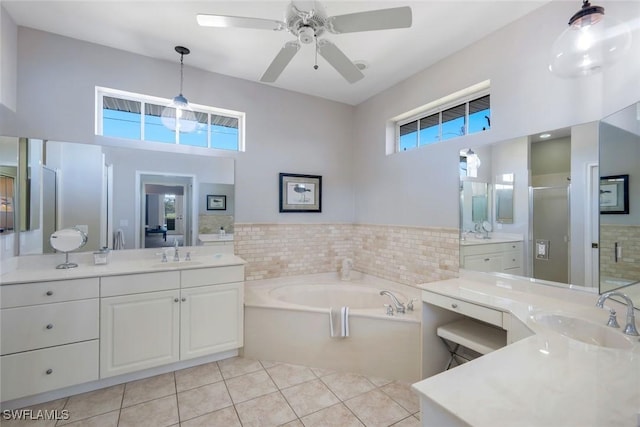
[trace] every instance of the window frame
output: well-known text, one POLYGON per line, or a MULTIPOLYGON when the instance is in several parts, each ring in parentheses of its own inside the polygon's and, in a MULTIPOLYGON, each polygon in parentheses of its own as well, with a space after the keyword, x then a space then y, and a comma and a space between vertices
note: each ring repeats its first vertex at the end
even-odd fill
MULTIPOLYGON (((486 88, 463 96, 457 97, 453 100, 440 103, 436 105, 429 104, 429 108, 418 110, 418 112, 409 116, 396 120, 394 124, 395 130, 395 143, 394 152, 398 153, 413 150, 424 146, 443 142, 457 137, 442 139, 443 112, 450 109, 464 105, 465 106, 464 125, 464 133, 458 137, 463 137, 469 135, 469 129, 470 103, 486 96, 491 97, 490 88, 486 88), (428 118, 438 114, 438 141, 421 144, 420 137, 420 120, 428 118), (417 122, 417 126, 416 145, 405 150, 401 150, 401 138, 400 129, 401 127, 414 121, 417 122)), ((476 131, 471 134, 480 133, 476 131)), ((490 104, 488 109, 491 110, 490 104)))
POLYGON ((146 139, 145 129, 146 104, 153 104, 161 106, 170 104, 171 100, 164 98, 130 92, 106 87, 95 86, 95 135, 106 138, 116 138, 130 141, 145 142, 150 142, 160 144, 166 147, 175 146, 198 148, 210 150, 219 150, 229 152, 245 152, 245 125, 246 113, 238 111, 190 103, 189 104, 194 111, 207 114, 207 147, 184 144, 180 144, 180 132, 175 132, 175 140, 173 143, 146 139), (140 103, 140 138, 130 138, 112 137, 104 134, 104 116, 103 114, 104 96, 140 103), (237 149, 231 149, 212 146, 212 134, 211 130, 212 122, 212 115, 224 116, 238 120, 238 140, 237 149))

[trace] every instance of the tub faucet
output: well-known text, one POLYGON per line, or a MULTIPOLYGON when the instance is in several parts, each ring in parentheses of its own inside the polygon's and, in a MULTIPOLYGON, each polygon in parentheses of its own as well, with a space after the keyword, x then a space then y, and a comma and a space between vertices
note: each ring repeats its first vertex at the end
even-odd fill
POLYGON ((399 301, 395 295, 389 291, 387 290, 382 290, 384 291, 380 291, 380 295, 386 295, 390 297, 396 309, 396 312, 401 313, 405 313, 405 305, 399 301))
POLYGON ((174 239, 174 254, 173 261, 175 262, 179 262, 179 243, 177 239, 175 237, 174 239))
POLYGON ((613 296, 618 296, 624 299, 627 306, 626 325, 623 331, 625 334, 633 336, 639 336, 640 334, 637 329, 635 323, 634 308, 633 303, 629 297, 625 294, 620 292, 613 291, 602 294, 597 300, 596 307, 603 308, 605 300, 613 296))

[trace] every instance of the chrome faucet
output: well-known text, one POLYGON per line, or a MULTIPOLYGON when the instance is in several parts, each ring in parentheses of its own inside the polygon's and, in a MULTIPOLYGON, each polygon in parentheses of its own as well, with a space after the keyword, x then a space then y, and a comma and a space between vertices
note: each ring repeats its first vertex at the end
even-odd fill
POLYGON ((397 313, 405 313, 405 305, 398 300, 396 296, 389 291, 387 290, 382 290, 384 291, 380 291, 380 295, 386 295, 390 297, 395 307, 397 313))
POLYGON ((632 300, 625 294, 620 292, 613 291, 602 294, 597 300, 596 307, 603 308, 605 300, 614 296, 618 296, 624 299, 627 306, 626 325, 623 331, 625 334, 633 336, 639 336, 640 334, 637 329, 635 323, 634 308, 632 300))
POLYGON ((179 243, 177 239, 175 237, 174 239, 174 254, 173 261, 175 262, 179 262, 179 243))

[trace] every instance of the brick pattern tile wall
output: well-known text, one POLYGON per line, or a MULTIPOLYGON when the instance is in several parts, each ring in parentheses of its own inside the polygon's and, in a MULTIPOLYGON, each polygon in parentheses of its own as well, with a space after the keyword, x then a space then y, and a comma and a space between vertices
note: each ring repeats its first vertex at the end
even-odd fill
POLYGON ((234 233, 234 220, 233 216, 229 215, 208 215, 202 214, 198 216, 199 224, 199 234, 211 234, 218 233, 222 225, 226 233, 234 233))
POLYGON ((236 254, 247 261, 245 272, 246 281, 295 275, 340 271, 342 259, 353 258, 354 270, 406 284, 414 284, 457 277, 459 263, 458 230, 452 229, 374 225, 334 224, 244 224, 236 223, 234 235, 236 254))
POLYGON ((621 225, 601 224, 600 231, 600 277, 606 277, 631 279, 640 277, 640 226, 630 225, 621 225), (622 256, 616 264, 614 257, 615 242, 617 241, 622 248, 622 256))

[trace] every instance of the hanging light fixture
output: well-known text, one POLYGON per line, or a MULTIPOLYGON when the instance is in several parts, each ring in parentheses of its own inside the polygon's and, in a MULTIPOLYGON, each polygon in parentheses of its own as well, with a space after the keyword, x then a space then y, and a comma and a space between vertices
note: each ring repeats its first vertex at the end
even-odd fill
POLYGON ((193 132, 196 128, 198 124, 197 119, 187 100, 182 94, 183 86, 183 59, 184 55, 188 55, 191 51, 187 48, 182 46, 176 46, 174 50, 180 54, 180 94, 173 98, 172 102, 162 110, 161 119, 164 126, 173 131, 185 133, 193 132))
POLYGON ((549 70, 560 77, 580 77, 600 72, 603 68, 616 62, 631 46, 631 33, 628 26, 609 17, 605 18, 604 7, 592 5, 588 1, 584 0, 582 8, 571 17, 568 26, 556 40, 552 48, 549 70))

